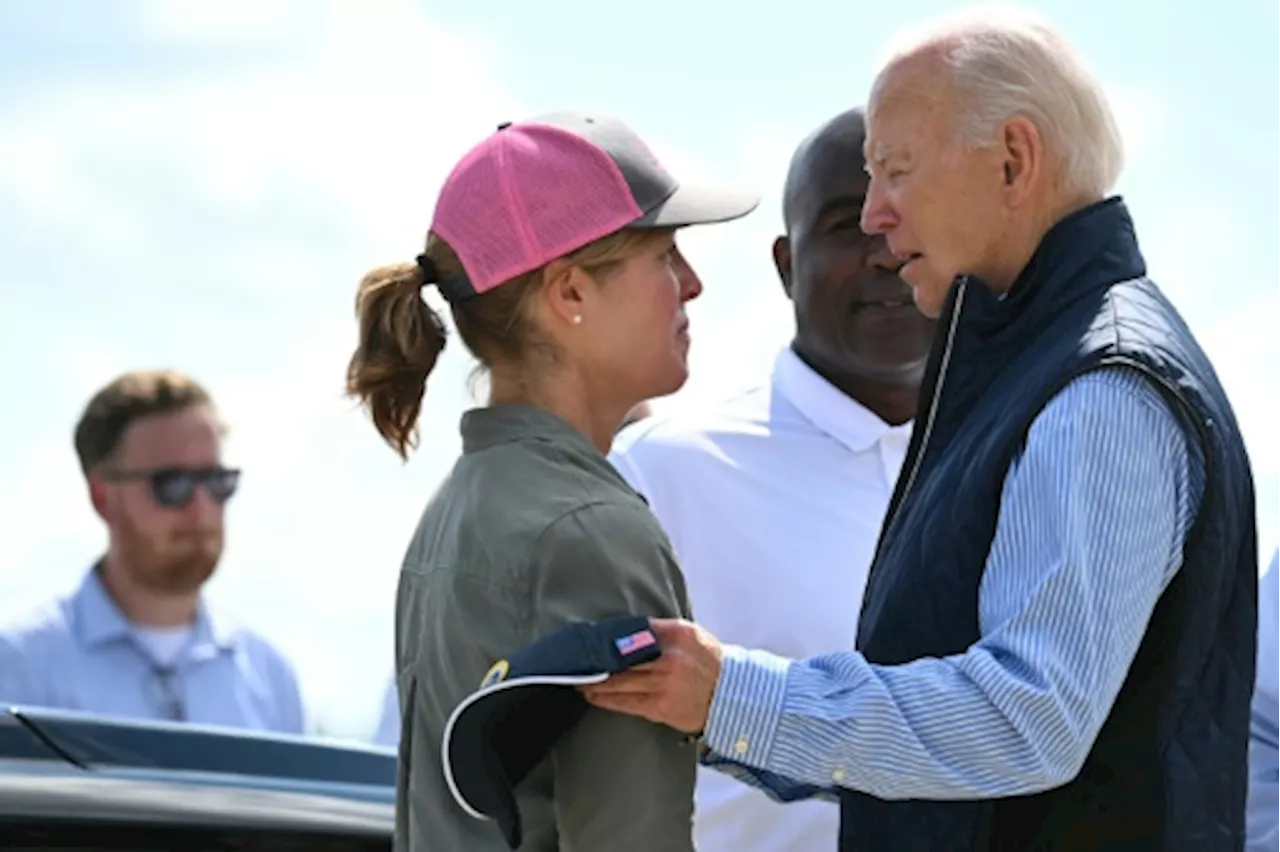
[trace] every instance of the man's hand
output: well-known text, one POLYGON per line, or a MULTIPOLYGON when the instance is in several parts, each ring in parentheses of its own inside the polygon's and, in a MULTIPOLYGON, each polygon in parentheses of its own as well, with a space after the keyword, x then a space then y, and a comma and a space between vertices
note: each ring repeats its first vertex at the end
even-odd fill
POLYGON ((662 656, 657 660, 614 675, 602 683, 583 687, 582 692, 590 703, 601 708, 638 716, 653 722, 662 723, 687 734, 700 734, 705 728, 721 667, 722 649, 717 639, 698 625, 683 620, 651 619, 651 625, 662 649, 662 656))

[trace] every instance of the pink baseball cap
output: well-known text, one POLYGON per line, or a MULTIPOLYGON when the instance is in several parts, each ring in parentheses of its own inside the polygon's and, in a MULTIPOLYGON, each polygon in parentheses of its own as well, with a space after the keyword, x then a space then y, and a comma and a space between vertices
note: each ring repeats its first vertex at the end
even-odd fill
POLYGON ((448 176, 436 204, 431 230, 453 247, 466 273, 439 280, 425 256, 418 261, 449 302, 484 292, 623 228, 672 228, 729 221, 749 214, 758 204, 759 196, 746 192, 680 185, 661 165, 633 130, 614 117, 580 112, 559 112, 516 123, 507 123, 465 155, 448 176))

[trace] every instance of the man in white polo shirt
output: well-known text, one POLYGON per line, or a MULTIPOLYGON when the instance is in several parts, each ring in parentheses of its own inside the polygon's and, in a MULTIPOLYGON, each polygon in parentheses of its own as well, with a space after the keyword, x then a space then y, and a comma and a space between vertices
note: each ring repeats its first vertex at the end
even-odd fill
MULTIPOLYGON (((805 140, 793 156, 784 191, 785 234, 772 248, 782 285, 795 309, 794 340, 778 354, 771 377, 757 386, 695 413, 672 417, 654 416, 622 432, 610 458, 633 487, 645 496, 667 532, 680 559, 698 622, 722 640, 798 659, 853 647, 861 597, 880 528, 905 452, 934 324, 916 310, 909 288, 895 275, 899 265, 880 238, 865 235, 858 224, 868 180, 863 167, 863 115, 858 109, 838 115, 805 140)), ((783 807, 728 776, 701 769, 696 793, 695 836, 701 852, 829 851, 837 846, 839 811, 834 803, 808 800, 783 807)))

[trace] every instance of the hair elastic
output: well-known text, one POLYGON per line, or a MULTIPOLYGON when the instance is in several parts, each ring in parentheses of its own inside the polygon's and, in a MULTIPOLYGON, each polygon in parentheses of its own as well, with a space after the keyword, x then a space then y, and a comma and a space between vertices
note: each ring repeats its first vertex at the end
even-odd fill
POLYGON ((417 256, 415 260, 416 264, 422 270, 424 277, 424 284, 435 284, 439 283, 440 275, 435 263, 431 258, 424 253, 417 256))
POLYGON ((450 276, 442 276, 435 262, 424 253, 417 256, 414 261, 422 271, 424 278, 422 286, 435 285, 445 300, 451 303, 459 302, 475 295, 475 291, 465 273, 461 272, 450 276))

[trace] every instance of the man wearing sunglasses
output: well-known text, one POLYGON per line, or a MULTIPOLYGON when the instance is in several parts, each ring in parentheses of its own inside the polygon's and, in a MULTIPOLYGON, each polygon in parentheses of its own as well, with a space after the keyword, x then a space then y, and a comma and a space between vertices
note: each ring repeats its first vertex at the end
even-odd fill
POLYGON ((294 669, 282 655, 259 636, 214 614, 200 592, 219 562, 224 543, 224 508, 238 486, 239 472, 221 461, 222 428, 208 392, 190 378, 173 372, 149 371, 123 374, 92 397, 75 429, 75 445, 93 508, 108 528, 108 547, 71 594, 0 628, 0 703, 36 705, 115 715, 295 733, 304 731, 304 714, 294 669))

